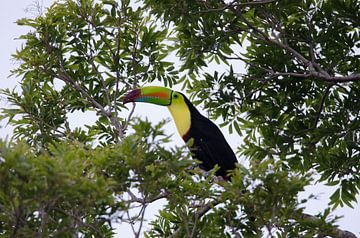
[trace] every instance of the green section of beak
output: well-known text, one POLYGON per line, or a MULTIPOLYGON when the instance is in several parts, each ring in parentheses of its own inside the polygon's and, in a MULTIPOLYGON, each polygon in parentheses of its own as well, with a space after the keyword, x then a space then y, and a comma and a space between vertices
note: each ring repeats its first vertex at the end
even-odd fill
POLYGON ((158 105, 167 106, 171 104, 171 98, 172 90, 164 87, 156 86, 149 86, 138 89, 136 89, 128 93, 125 97, 123 101, 124 103, 133 102, 143 102, 150 103, 158 105))

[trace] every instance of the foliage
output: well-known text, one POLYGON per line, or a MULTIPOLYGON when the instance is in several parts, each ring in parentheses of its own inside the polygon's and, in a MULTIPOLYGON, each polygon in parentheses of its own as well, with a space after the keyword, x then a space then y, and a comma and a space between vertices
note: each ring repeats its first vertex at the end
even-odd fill
POLYGON ((284 236, 294 233, 315 234, 322 231, 332 235, 332 226, 324 222, 327 214, 320 221, 301 223, 304 201, 298 202, 297 195, 309 181, 306 177, 293 175, 286 171, 280 163, 267 163, 255 164, 249 172, 244 167, 235 172, 232 183, 221 181, 213 183, 213 174, 205 178, 199 169, 191 169, 192 161, 188 159, 182 147, 166 149, 163 145, 169 140, 161 129, 162 124, 155 126, 146 121, 136 120, 134 133, 115 145, 93 149, 78 143, 56 143, 46 151, 35 153, 26 143, 10 144, 1 143, 0 150, 1 161, 0 166, 1 178, 0 195, 0 234, 6 237, 71 237, 76 234, 86 237, 114 237, 113 225, 118 219, 122 222, 136 223, 141 221, 138 216, 130 217, 128 212, 139 204, 144 212, 149 204, 159 199, 166 198, 168 203, 160 213, 158 219, 152 222, 153 228, 147 233, 146 237, 167 237, 174 233, 178 237, 190 236, 207 237, 217 234, 222 238, 222 230, 229 229, 227 234, 260 235, 263 227, 268 225, 269 221, 282 228, 269 228, 269 232, 275 232, 284 236), (213 212, 201 220, 201 216, 211 208, 213 212))
POLYGON ((229 130, 244 134, 245 142, 241 149, 243 155, 253 160, 281 159, 293 171, 305 172, 314 168, 321 176, 320 180, 338 188, 331 198, 331 203, 335 206, 354 203, 360 187, 359 147, 360 125, 358 97, 359 98, 360 61, 359 57, 360 35, 359 29, 360 3, 354 0, 334 1, 249 1, 158 1, 146 0, 147 4, 152 7, 153 13, 176 25, 178 54, 184 60, 183 69, 198 73, 182 78, 191 94, 204 104, 205 109, 211 113, 214 118, 222 117, 229 130), (227 72, 204 72, 200 70, 214 61, 228 66, 227 72), (241 61, 247 65, 246 73, 241 69, 241 61))
POLYGON ((29 33, 19 37, 25 43, 13 56, 21 63, 13 73, 20 81, 20 89, 2 89, 12 107, 2 109, 0 118, 6 118, 14 127, 14 142, 0 142, 0 235, 6 237, 115 237, 117 223, 130 225, 136 238, 142 235, 146 209, 160 199, 165 205, 150 222, 148 230, 143 233, 145 237, 260 237, 267 234, 279 237, 337 237, 354 236, 335 227, 334 223, 339 218, 329 219, 331 208, 318 215, 304 214, 307 199, 299 201, 298 195, 312 180, 311 170, 321 176, 320 180, 338 188, 331 198, 333 207, 354 202, 359 189, 358 104, 359 59, 355 49, 359 44, 359 2, 350 0, 338 1, 279 1, 273 0, 251 1, 152 1, 137 2, 108 0, 61 0, 53 4, 44 15, 21 19, 16 23, 32 28, 29 33), (195 103, 203 102, 203 106, 215 118, 222 117, 229 130, 243 136, 244 141, 239 150, 243 158, 250 162, 247 168, 241 165, 233 172, 232 182, 227 182, 213 178, 216 168, 207 175, 197 168, 186 147, 170 147, 166 144, 171 140, 162 129, 165 121, 153 126, 149 121, 132 117, 135 105, 130 110, 123 105, 122 100, 125 91, 156 80, 166 86, 181 85, 187 89, 195 103), (96 123, 80 128, 71 128, 69 115, 80 111, 86 116, 95 111, 96 123), (168 58, 176 52, 183 64, 178 70, 168 58), (208 69, 215 63, 225 65, 225 72, 212 72, 208 69), (246 72, 240 71, 241 62, 246 64, 246 72))
MULTIPOLYGON (((157 196, 163 188, 174 188, 178 178, 173 174, 187 176, 183 172, 190 162, 180 149, 166 149, 162 146, 168 139, 160 129, 161 124, 155 127, 145 121, 140 121, 134 126, 136 130, 134 134, 126 137, 121 143, 106 147, 99 147, 92 149, 79 143, 58 143, 48 148, 48 151, 34 152, 26 143, 8 144, 1 142, 0 149, 0 212, 0 235, 7 237, 73 237, 73 234, 81 234, 85 237, 112 237, 113 233, 112 225, 118 217, 123 217, 135 202, 125 196, 127 191, 136 191, 143 196, 143 199, 152 199, 157 196), (144 139, 144 133, 150 136, 153 140, 144 139), (162 166, 153 166, 158 163, 162 166)), ((124 217, 123 222, 128 221, 124 217)))
POLYGON ((95 139, 99 139, 106 144, 116 142, 123 136, 125 128, 123 118, 119 117, 119 112, 125 109, 120 98, 127 90, 136 86, 139 81, 144 83, 158 80, 170 85, 177 77, 172 63, 164 60, 168 50, 165 40, 168 35, 167 29, 157 29, 156 22, 145 16, 141 8, 133 9, 128 0, 117 3, 113 1, 104 1, 100 4, 93 1, 63 1, 48 9, 47 13, 34 19, 21 19, 17 21, 18 25, 30 26, 33 30, 19 38, 26 41, 23 47, 14 54, 14 58, 22 63, 12 74, 22 77, 21 88, 21 93, 15 90, 4 90, 3 93, 8 96, 10 102, 19 107, 3 110, 10 119, 17 118, 11 122, 15 125, 15 138, 25 139, 34 146, 43 146, 64 137, 89 143, 95 139), (94 125, 88 127, 86 132, 81 129, 71 131, 68 127, 68 113, 76 111, 90 111, 95 109, 98 113, 98 119, 94 125))
POLYGON ((0 204, 1 217, 0 234, 4 237, 71 237, 77 230, 85 234, 99 232, 111 235, 112 231, 103 217, 109 213, 109 208, 118 206, 113 198, 111 189, 113 182, 102 176, 97 176, 92 165, 91 157, 95 157, 96 153, 91 154, 79 145, 58 144, 56 148, 51 148, 49 153, 34 154, 25 143, 6 145, 2 142, 0 150, 2 159, 0 166, 1 175, 0 204), (92 227, 97 227, 96 231, 92 227))

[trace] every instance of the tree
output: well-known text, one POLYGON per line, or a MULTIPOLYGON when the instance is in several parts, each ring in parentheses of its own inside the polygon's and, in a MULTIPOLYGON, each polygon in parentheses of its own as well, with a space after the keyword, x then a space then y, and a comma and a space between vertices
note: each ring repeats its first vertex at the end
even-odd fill
POLYGON ((141 236, 146 208, 162 198, 166 203, 144 233, 144 237, 257 237, 267 234, 282 237, 306 236, 355 237, 352 233, 337 228, 333 223, 339 218, 329 219, 331 209, 356 202, 359 187, 358 104, 360 62, 356 50, 359 45, 359 2, 355 1, 185 1, 159 1, 145 0, 144 4, 110 0, 64 0, 54 4, 45 14, 32 19, 20 19, 17 24, 30 26, 32 31, 20 37, 26 43, 13 55, 21 64, 13 73, 21 79, 21 91, 6 89, 2 91, 14 107, 2 109, 2 116, 15 126, 13 142, 0 144, 0 234, 7 237, 114 237, 113 225, 118 222, 131 224, 135 238, 141 236), (135 105, 127 112, 121 100, 127 90, 157 80, 166 86, 183 85, 196 103, 201 102, 213 118, 222 118, 229 131, 244 136, 244 143, 239 149, 240 155, 250 160, 248 169, 241 165, 234 171, 231 183, 213 180, 215 170, 206 178, 196 167, 185 147, 168 148, 165 144, 171 139, 161 129, 165 122, 155 125, 132 116, 135 105), (330 186, 337 186, 328 208, 321 214, 307 214, 303 212, 307 199, 299 201, 298 194, 313 178, 314 173, 330 186), (70 129, 68 115, 76 110, 97 112, 97 122, 84 128, 70 129), (228 67, 227 71, 210 73, 205 70, 213 61, 228 67), (184 64, 178 69, 167 57, 175 51, 184 64), (246 74, 239 73, 239 61, 246 63, 246 74), (130 125, 133 130, 132 134, 126 133, 130 125), (136 216, 130 212, 138 208, 136 216))
POLYGON ((180 57, 185 61, 183 68, 196 72, 213 61, 228 65, 228 73, 211 75, 207 73, 200 77, 190 77, 184 79, 194 97, 200 98, 215 118, 222 116, 230 130, 235 129, 246 133, 245 145, 242 149, 242 154, 253 160, 280 159, 290 170, 302 172, 314 169, 321 175, 320 181, 326 181, 333 186, 340 186, 332 198, 332 204, 336 206, 345 203, 350 207, 358 191, 359 153, 358 142, 359 132, 358 83, 360 79, 359 40, 359 7, 359 1, 231 1, 227 3, 220 1, 195 1, 195 5, 187 1, 150 1, 146 3, 153 8, 153 13, 163 17, 165 21, 174 23, 178 32, 178 45, 180 57), (244 61, 248 67, 246 74, 239 74, 238 61, 244 61), (246 46, 246 52, 239 52, 239 47, 246 46))

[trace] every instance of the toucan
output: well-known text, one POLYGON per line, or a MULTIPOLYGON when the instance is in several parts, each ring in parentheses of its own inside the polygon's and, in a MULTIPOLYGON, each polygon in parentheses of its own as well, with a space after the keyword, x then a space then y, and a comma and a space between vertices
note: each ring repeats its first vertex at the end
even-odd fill
POLYGON ((212 170, 216 164, 219 168, 216 172, 216 176, 220 176, 227 180, 231 180, 231 176, 229 176, 229 172, 235 168, 238 161, 233 151, 218 127, 210 120, 201 114, 183 93, 163 87, 157 86, 147 86, 130 91, 125 97, 123 101, 124 103, 135 102, 145 102, 163 106, 167 106, 175 122, 178 131, 183 140, 188 144, 194 158, 200 161, 199 167, 206 171, 212 170))

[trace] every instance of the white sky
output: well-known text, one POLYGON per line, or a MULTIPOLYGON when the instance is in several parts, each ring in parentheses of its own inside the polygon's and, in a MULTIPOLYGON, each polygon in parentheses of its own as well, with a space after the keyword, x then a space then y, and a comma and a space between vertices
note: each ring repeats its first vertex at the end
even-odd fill
MULTIPOLYGON (((27 29, 24 27, 17 26, 14 22, 18 19, 26 16, 29 17, 32 15, 25 10, 35 2, 32 0, 15 0, 11 1, 2 1, 0 11, 0 27, 1 31, 0 42, 0 88, 13 88, 17 83, 17 78, 8 78, 11 69, 17 65, 11 59, 11 55, 22 43, 18 40, 14 39, 20 35, 26 33, 27 29)), ((322 211, 326 207, 333 190, 321 184, 308 186, 305 192, 300 195, 306 197, 312 193, 318 196, 318 200, 312 200, 307 205, 306 213, 315 214, 322 211)), ((339 208, 332 214, 344 216, 338 224, 340 228, 348 230, 360 235, 360 206, 356 205, 353 209, 347 207, 343 208, 339 208)), ((135 115, 144 117, 147 116, 154 124, 162 119, 170 117, 170 113, 165 108, 149 104, 138 104, 135 115)), ((84 117, 78 114, 74 114, 69 117, 73 126, 81 126, 85 124, 93 122, 94 118, 90 116, 84 117)), ((180 137, 177 133, 174 123, 170 122, 165 128, 168 134, 173 134, 174 143, 178 144, 183 143, 180 137)), ((228 134, 227 129, 222 130, 234 150, 242 140, 237 136, 228 134)), ((122 238, 133 237, 130 227, 125 224, 119 226, 118 233, 122 238)), ((11 127, 5 127, 6 122, 0 121, 0 138, 4 138, 11 133, 11 127)), ((150 219, 156 213, 157 209, 161 207, 161 201, 149 208, 146 218, 150 219)), ((4 107, 9 106, 0 95, 0 107, 4 107)), ((43 0, 44 6, 49 6, 52 0, 43 0)), ((357 199, 360 200, 360 195, 357 199)))

